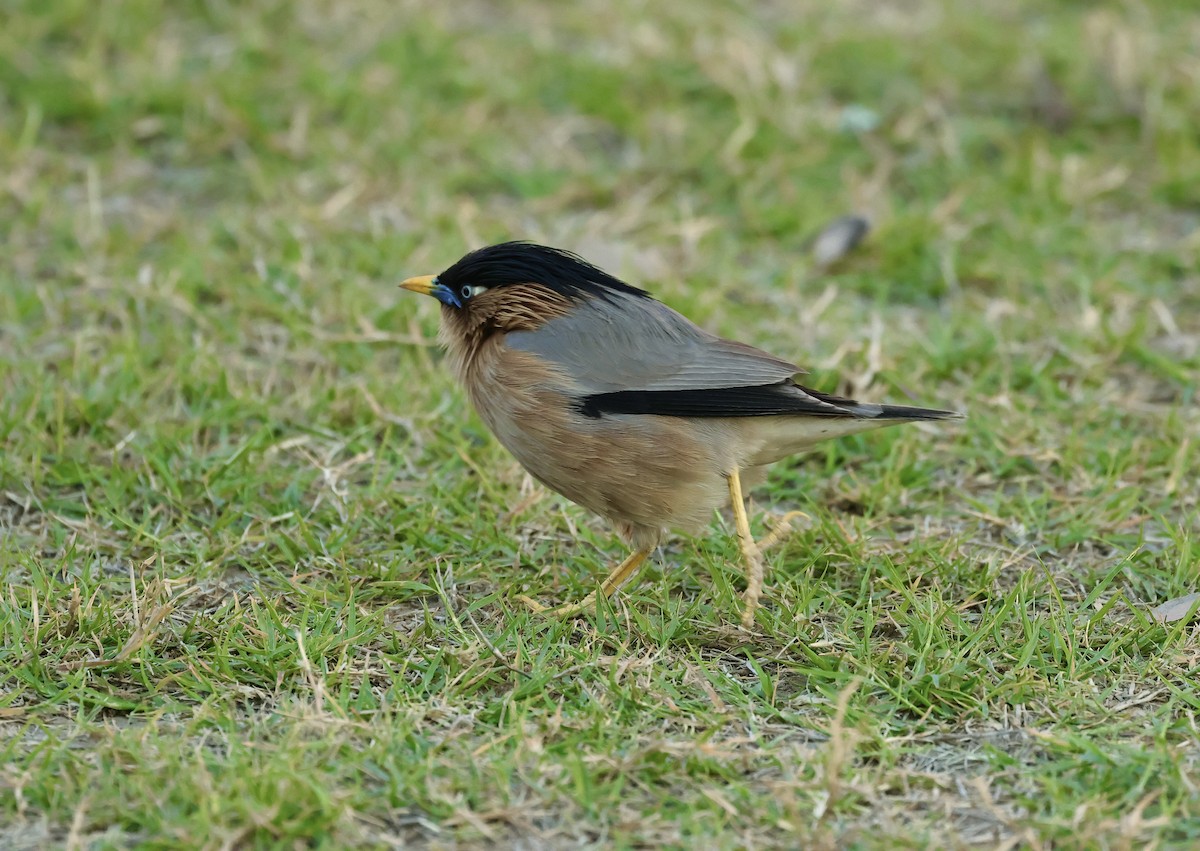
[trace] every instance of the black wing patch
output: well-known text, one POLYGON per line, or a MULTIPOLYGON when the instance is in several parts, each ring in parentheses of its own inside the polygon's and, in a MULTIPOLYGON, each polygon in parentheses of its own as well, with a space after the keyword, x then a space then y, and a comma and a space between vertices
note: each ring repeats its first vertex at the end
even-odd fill
POLYGON ((767 385, 706 389, 658 391, 631 390, 589 395, 577 401, 577 409, 585 416, 597 418, 607 414, 648 414, 679 417, 737 417, 794 414, 829 417, 859 417, 877 415, 877 409, 871 411, 872 406, 860 406, 854 401, 802 389, 789 381, 767 385))

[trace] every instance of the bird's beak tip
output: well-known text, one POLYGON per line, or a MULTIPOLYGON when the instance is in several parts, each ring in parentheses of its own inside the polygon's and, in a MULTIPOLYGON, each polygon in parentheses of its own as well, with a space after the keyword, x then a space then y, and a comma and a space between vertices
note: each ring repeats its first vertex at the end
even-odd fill
POLYGON ((436 282, 436 275, 426 275, 406 279, 398 285, 402 288, 414 292, 426 295, 432 295, 436 282))

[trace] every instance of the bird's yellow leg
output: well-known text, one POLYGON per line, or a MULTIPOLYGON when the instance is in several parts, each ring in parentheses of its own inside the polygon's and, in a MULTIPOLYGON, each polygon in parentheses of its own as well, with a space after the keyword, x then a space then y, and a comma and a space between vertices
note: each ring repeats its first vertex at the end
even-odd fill
POLYGON ((760 548, 753 538, 750 527, 741 486, 739 471, 735 468, 728 476, 729 490, 737 534, 742 552, 747 581, 747 585, 744 595, 745 604, 742 616, 742 626, 748 629, 753 626, 755 613, 762 590, 763 578, 763 565, 760 548))
MULTIPOLYGON (((631 579, 653 551, 653 546, 633 552, 610 571, 601 584, 599 591, 606 598, 611 598, 621 586, 631 579)), ((555 607, 547 607, 527 596, 523 595, 516 598, 538 613, 560 617, 569 617, 594 609, 597 599, 597 592, 593 591, 577 603, 560 605, 555 607)))

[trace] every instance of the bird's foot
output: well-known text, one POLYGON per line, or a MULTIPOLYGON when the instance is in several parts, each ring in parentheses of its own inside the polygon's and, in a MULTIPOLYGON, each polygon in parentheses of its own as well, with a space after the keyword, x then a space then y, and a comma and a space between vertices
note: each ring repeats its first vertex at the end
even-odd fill
POLYGON ((599 592, 606 598, 611 598, 623 584, 632 578, 652 551, 653 547, 647 547, 633 552, 611 570, 602 583, 598 591, 593 591, 577 603, 548 607, 525 595, 521 595, 517 599, 538 614, 561 618, 572 617, 595 610, 599 592))
POLYGON ((743 558, 747 581, 747 585, 743 595, 744 606, 741 618, 741 624, 744 629, 749 630, 753 627, 756 613, 762 593, 763 581, 763 565, 761 552, 752 541, 749 546, 743 546, 743 558))
POLYGON ((774 529, 757 542, 750 539, 748 521, 745 527, 746 537, 739 536, 741 542, 747 582, 747 586, 743 595, 744 605, 741 621, 743 627, 748 630, 752 628, 759 601, 762 595, 763 579, 763 568, 762 553, 777 545, 787 538, 792 533, 791 521, 798 517, 812 519, 803 511, 789 511, 781 517, 774 529))
POLYGON ((551 617, 565 618, 577 616, 593 610, 596 602, 596 594, 593 592, 579 602, 570 604, 563 604, 556 606, 547 606, 526 595, 520 595, 516 599, 531 609, 534 613, 551 617))
POLYGON ((791 521, 796 518, 803 518, 811 521, 811 516, 802 511, 794 510, 786 513, 777 519, 774 529, 756 543, 761 553, 778 545, 791 535, 794 530, 791 525, 791 521))
POLYGON ((786 538, 791 531, 791 520, 796 517, 809 517, 802 511, 792 511, 785 514, 774 529, 760 541, 755 541, 751 531, 742 491, 739 471, 735 469, 728 474, 728 483, 737 534, 742 553, 747 585, 743 596, 744 604, 741 620, 742 627, 748 630, 753 627, 756 611, 762 594, 764 569, 762 553, 786 538))

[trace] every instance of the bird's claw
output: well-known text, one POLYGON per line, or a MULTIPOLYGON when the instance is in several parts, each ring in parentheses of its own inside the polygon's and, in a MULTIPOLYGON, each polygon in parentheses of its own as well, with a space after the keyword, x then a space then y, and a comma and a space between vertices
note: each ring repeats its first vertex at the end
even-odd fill
POLYGON ((595 595, 591 594, 583 600, 577 603, 554 606, 547 606, 526 595, 519 595, 516 599, 536 614, 563 618, 576 616, 592 609, 595 604, 595 595))
POLYGON ((762 593, 763 581, 763 571, 762 554, 787 538, 792 532, 791 522, 794 518, 801 517, 811 519, 805 512, 796 510, 788 512, 778 519, 776 527, 761 540, 743 542, 743 551, 747 580, 747 587, 744 593, 744 605, 741 622, 744 629, 749 630, 753 628, 756 613, 762 593))
POLYGON ((516 599, 535 613, 541 613, 552 610, 552 607, 548 607, 526 595, 519 595, 516 599))
POLYGON ((791 521, 796 518, 803 518, 811 521, 810 515, 802 511, 794 510, 787 512, 777 520, 774 528, 763 538, 756 542, 760 551, 765 551, 776 546, 790 536, 794 530, 791 525, 791 521))

